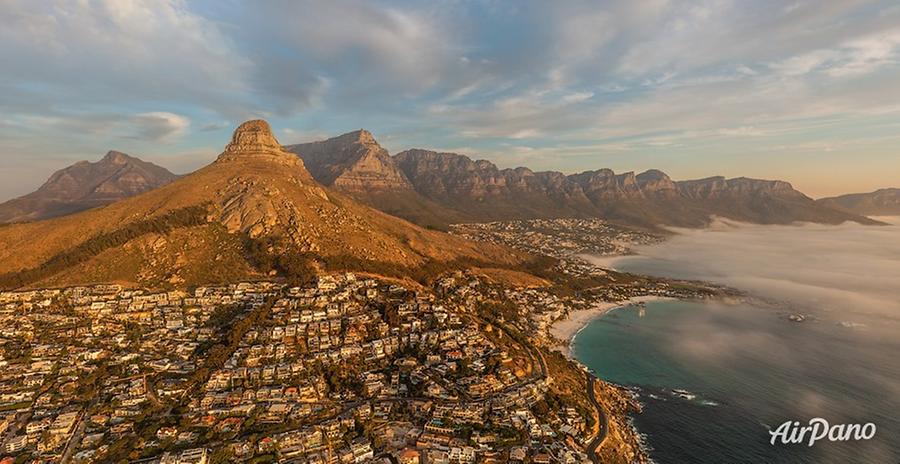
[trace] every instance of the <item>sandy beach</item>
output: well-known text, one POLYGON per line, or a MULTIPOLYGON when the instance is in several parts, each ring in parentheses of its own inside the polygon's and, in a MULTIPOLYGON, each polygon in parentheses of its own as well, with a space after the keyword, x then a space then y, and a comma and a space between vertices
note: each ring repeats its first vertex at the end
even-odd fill
POLYGON ((567 357, 571 358, 571 344, 577 334, 594 319, 602 316, 612 309, 625 306, 646 302, 665 300, 672 298, 654 296, 643 296, 617 302, 605 302, 599 303, 588 309, 570 312, 568 317, 558 320, 549 329, 551 335, 564 342, 555 348, 567 357))

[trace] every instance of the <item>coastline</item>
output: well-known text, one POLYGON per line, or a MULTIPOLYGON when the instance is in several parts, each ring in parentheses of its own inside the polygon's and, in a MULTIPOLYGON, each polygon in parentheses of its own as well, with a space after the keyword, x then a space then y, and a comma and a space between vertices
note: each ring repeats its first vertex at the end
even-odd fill
POLYGON ((632 416, 641 412, 642 406, 631 391, 622 386, 611 383, 592 374, 589 368, 574 357, 572 347, 577 335, 595 319, 603 316, 614 309, 653 301, 672 300, 677 298, 649 295, 613 302, 600 302, 590 308, 571 312, 567 316, 557 320, 547 329, 549 334, 558 341, 551 349, 560 352, 571 362, 580 367, 596 383, 598 390, 588 389, 588 394, 594 397, 601 419, 606 421, 604 436, 591 442, 594 447, 589 456, 592 462, 619 462, 622 457, 626 457, 626 462, 649 464, 655 462, 650 458, 646 436, 636 428, 632 416), (611 440, 618 445, 603 447, 604 443, 611 440))
POLYGON ((552 348, 562 353, 568 359, 578 362, 572 354, 572 344, 579 333, 593 320, 603 316, 613 309, 654 301, 671 300, 675 298, 649 295, 647 296, 637 297, 615 302, 600 302, 590 308, 571 312, 565 317, 559 319, 552 324, 548 330, 551 336, 562 342, 552 348))

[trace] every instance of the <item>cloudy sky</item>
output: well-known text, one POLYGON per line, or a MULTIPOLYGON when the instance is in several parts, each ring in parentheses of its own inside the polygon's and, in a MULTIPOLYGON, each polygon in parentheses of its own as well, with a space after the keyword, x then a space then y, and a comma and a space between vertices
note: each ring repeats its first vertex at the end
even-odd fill
POLYGON ((597 1, 449 1, 445 2, 237 0, 0 0, 0 200, 31 191, 55 170, 82 159, 97 160, 109 149, 123 150, 183 174, 208 162, 222 149, 236 123, 251 117, 268 118, 282 143, 308 141, 364 127, 393 153, 411 146, 453 151, 491 160, 506 168, 519 165, 572 172, 609 166, 618 171, 660 168, 679 179, 719 175, 786 179, 813 197, 900 185, 900 5, 894 0, 707 1, 647 0, 597 1))

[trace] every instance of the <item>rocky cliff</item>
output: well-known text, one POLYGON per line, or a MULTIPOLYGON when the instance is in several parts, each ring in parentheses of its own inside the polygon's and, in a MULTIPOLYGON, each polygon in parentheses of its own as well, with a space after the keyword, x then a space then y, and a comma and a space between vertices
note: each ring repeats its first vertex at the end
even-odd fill
POLYGON ((374 190, 408 190, 412 188, 405 175, 397 168, 386 150, 380 146, 371 134, 365 130, 359 130, 323 141, 301 144, 289 145, 284 148, 300 156, 306 164, 313 176, 325 185, 330 186, 345 192, 370 192, 374 190))
POLYGON ((617 174, 608 168, 568 175, 557 172, 534 172, 526 168, 500 169, 488 161, 474 161, 463 155, 414 149, 399 153, 394 158, 417 192, 449 209, 464 212, 469 220, 480 221, 556 217, 587 216, 600 217, 640 226, 655 227, 662 225, 697 227, 707 224, 712 214, 742 221, 767 224, 800 221, 839 223, 848 220, 872 224, 867 218, 819 205, 785 182, 743 178, 729 179, 722 177, 676 182, 660 170, 651 170, 638 174, 631 172, 617 174))
POLYGON ((360 130, 323 141, 287 146, 287 150, 299 154, 315 179, 327 186, 346 193, 369 205, 420 224, 443 227, 450 223, 561 217, 597 217, 650 228, 663 226, 702 227, 715 215, 752 223, 783 224, 798 221, 837 223, 848 221, 872 223, 869 219, 813 201, 786 182, 743 178, 728 179, 721 177, 676 182, 661 170, 616 173, 607 168, 568 175, 552 171, 536 172, 524 167, 501 169, 489 161, 472 159, 464 155, 420 149, 409 149, 391 157, 368 131, 360 130))
POLYGON ((346 194, 363 203, 388 213, 428 227, 442 228, 449 222, 456 222, 464 217, 424 197, 415 190, 407 177, 384 148, 379 145, 370 132, 360 129, 328 140, 284 146, 286 150, 300 157, 317 181, 328 187, 346 194))

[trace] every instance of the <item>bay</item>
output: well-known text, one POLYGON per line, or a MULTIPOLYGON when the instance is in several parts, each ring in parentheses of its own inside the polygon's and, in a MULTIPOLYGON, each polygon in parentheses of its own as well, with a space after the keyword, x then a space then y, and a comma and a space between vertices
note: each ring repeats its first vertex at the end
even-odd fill
POLYGON ((639 432, 646 434, 652 458, 659 463, 707 462, 900 463, 900 325, 900 285, 894 286, 900 278, 900 229, 894 227, 867 228, 860 226, 749 226, 726 224, 703 231, 686 231, 665 243, 637 250, 639 254, 605 263, 621 271, 712 281, 742 288, 758 298, 743 303, 662 301, 648 303, 644 310, 621 308, 589 323, 573 342, 573 355, 604 379, 638 388, 645 411, 634 418, 639 432), (769 431, 790 420, 805 425, 818 416, 832 424, 875 423, 878 431, 872 440, 840 442, 818 441, 811 447, 806 444, 771 444, 769 431))

